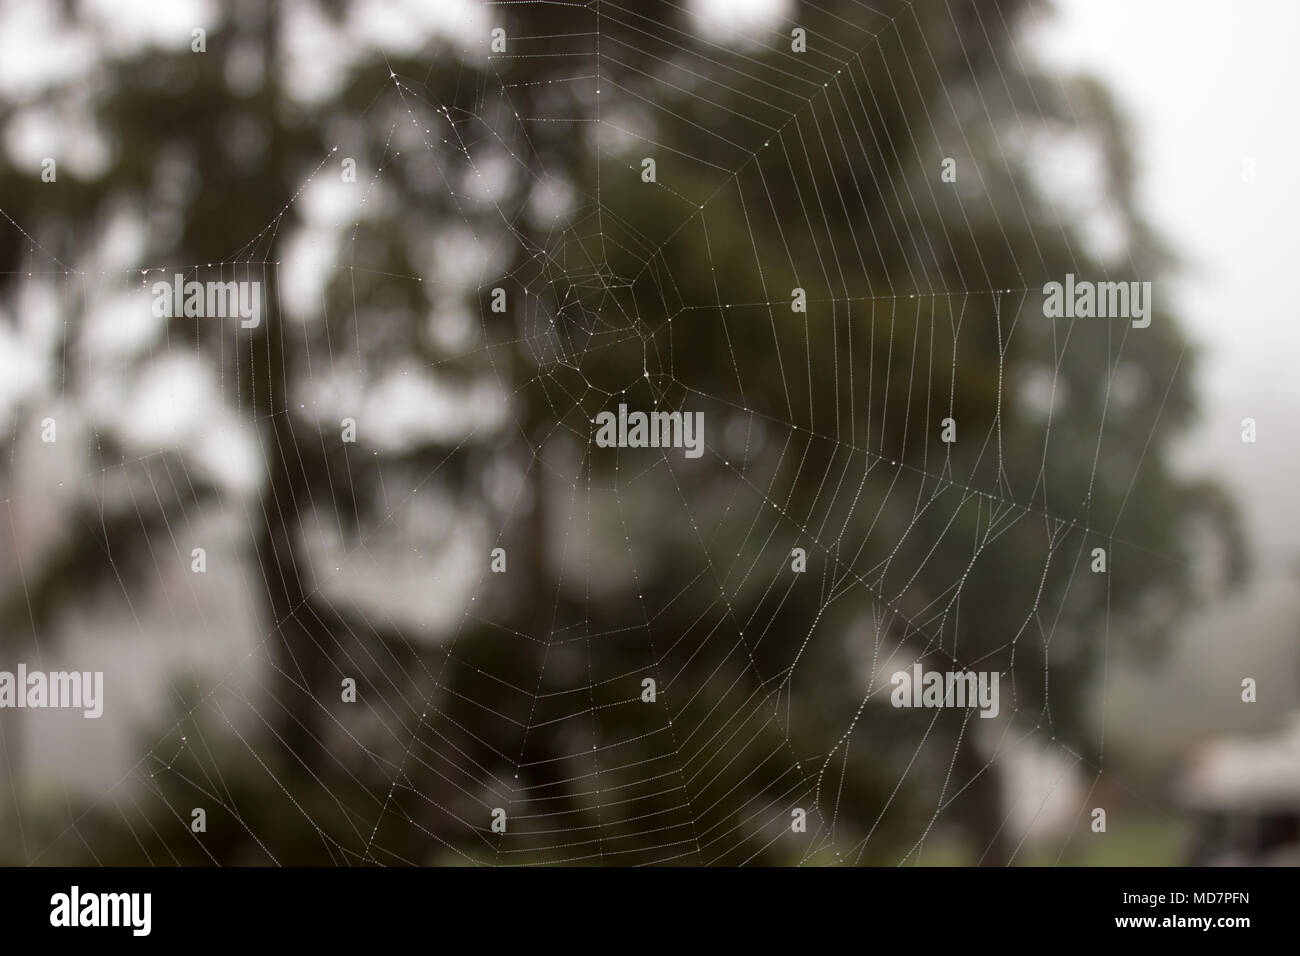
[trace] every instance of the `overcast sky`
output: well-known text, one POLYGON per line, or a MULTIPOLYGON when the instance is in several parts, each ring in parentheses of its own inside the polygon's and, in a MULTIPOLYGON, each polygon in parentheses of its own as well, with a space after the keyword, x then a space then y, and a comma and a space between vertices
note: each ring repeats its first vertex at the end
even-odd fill
POLYGON ((1300 202, 1293 165, 1300 154, 1300 116, 1293 99, 1300 86, 1300 5, 1289 0, 1056 0, 1059 13, 1035 36, 1037 53, 1062 66, 1083 68, 1105 79, 1131 120, 1139 165, 1138 197, 1148 214, 1186 260, 1186 271, 1159 287, 1174 296, 1204 354, 1199 378, 1206 414, 1187 451, 1190 463, 1213 467, 1232 481, 1249 518, 1259 556, 1284 561, 1288 569, 1300 554, 1299 458, 1293 424, 1300 415, 1300 314, 1293 294, 1300 202), (1255 417, 1260 433, 1255 447, 1241 443, 1240 419, 1255 417), (1245 179, 1251 162, 1255 180, 1245 179))

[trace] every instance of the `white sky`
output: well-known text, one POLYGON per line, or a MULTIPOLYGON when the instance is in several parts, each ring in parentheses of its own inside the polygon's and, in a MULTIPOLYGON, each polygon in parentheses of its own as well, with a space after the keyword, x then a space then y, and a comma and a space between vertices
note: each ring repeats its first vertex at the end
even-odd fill
POLYGON ((1146 212, 1187 263, 1183 273, 1165 284, 1203 349, 1200 382, 1205 417, 1187 452, 1190 463, 1213 468, 1231 481, 1247 514, 1260 555, 1294 561, 1300 549, 1296 440, 1291 424, 1300 413, 1300 319, 1289 285, 1296 273, 1294 231, 1300 222, 1300 196, 1292 166, 1300 152, 1300 113, 1292 100, 1300 84, 1300 4, 1284 0, 1057 0, 1058 16, 1043 25, 1036 54, 1058 65, 1081 68, 1104 78, 1131 120, 1139 168, 1137 195, 1146 212), (1258 445, 1244 445, 1240 439, 1240 421, 1249 415, 1259 422, 1258 445), (1254 182, 1245 181, 1242 171, 1249 160, 1255 164, 1254 182))

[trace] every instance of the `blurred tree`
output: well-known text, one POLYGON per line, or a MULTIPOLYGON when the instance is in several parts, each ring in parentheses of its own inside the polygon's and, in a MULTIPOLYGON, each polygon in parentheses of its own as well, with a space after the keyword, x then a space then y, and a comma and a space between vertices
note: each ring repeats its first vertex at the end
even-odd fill
MULTIPOLYGON (((7 168, 0 187, 5 295, 18 297, 33 255, 82 268, 121 208, 140 211, 149 225, 139 267, 189 263, 186 278, 262 280, 269 306, 260 328, 184 318, 167 322, 165 349, 194 351, 216 367, 227 405, 257 431, 265 472, 254 496, 241 499, 176 450, 142 459, 116 422, 91 419, 88 472, 122 477, 90 485, 64 536, 10 582, 3 615, 9 642, 57 631, 59 610, 145 586, 165 561, 189 561, 174 529, 222 505, 239 513, 266 640, 236 719, 196 680, 155 750, 131 806, 96 804, 49 854, 115 862, 898 862, 937 826, 955 825, 981 863, 1010 860, 1000 754, 1030 733, 1046 733, 1096 767, 1089 702, 1108 643, 1154 646, 1199 585, 1189 569, 1216 546, 1239 569, 1241 549, 1231 508, 1217 489, 1172 474, 1166 450, 1193 413, 1189 350, 1158 288, 1152 325, 1042 319, 1039 289, 1064 274, 1150 280, 1170 265, 1132 203, 1125 131, 1099 86, 1038 73, 1016 47, 1021 4, 800 3, 756 45, 730 44, 669 2, 495 7, 464 46, 450 34, 398 54, 363 41, 367 4, 236 4, 207 29, 205 53, 191 53, 189 35, 104 56, 91 75, 5 107, 6 116, 80 103, 112 150, 103 173, 41 189, 29 171, 7 168), (411 547, 400 533, 421 500, 442 501, 448 535, 488 529, 457 624, 433 637, 404 610, 411 593, 346 589, 350 559, 376 552, 392 568, 411 547), (1033 176, 1040 135, 1069 133, 1097 150, 1125 249, 1106 256, 1042 197, 1033 176), (1004 712, 990 735, 971 711, 905 712, 888 707, 888 674, 921 659, 929 668, 1001 671, 1004 712), (590 421, 618 404, 705 411, 708 455, 595 449, 590 421), (296 317, 285 271, 314 242, 327 251, 323 283, 296 317), (345 40, 334 89, 306 96, 304 76, 328 75, 311 43, 334 30, 345 40), (447 399, 453 425, 396 421, 404 394, 447 399), (343 158, 357 164, 346 217, 307 206, 342 180, 343 158), (1046 381, 1056 402, 1050 415, 1023 397, 1046 381), (339 414, 358 418, 358 443, 340 440, 339 414), (507 551, 507 574, 488 572, 488 547, 507 551), (207 833, 189 832, 192 806, 207 807, 207 833), (342 678, 358 680, 358 705, 340 703, 342 678), (488 53, 490 27, 506 29, 505 53, 488 53), (1090 572, 1092 548, 1107 549, 1109 573, 1090 572), (791 833, 793 808, 808 810, 808 833, 791 833), (790 570, 794 547, 807 550, 808 574, 790 570), (491 832, 493 807, 507 809, 507 833, 491 832), (940 179, 943 158, 956 157, 957 183, 940 179), (793 26, 807 30, 807 52, 791 50, 793 26), (944 417, 957 421, 956 444, 940 440, 944 417), (807 312, 790 309, 793 288, 806 290, 807 312)), ((92 407, 95 383, 75 360, 84 324, 68 315, 62 397, 92 407)), ((70 24, 91 15, 69 1, 70 24)))

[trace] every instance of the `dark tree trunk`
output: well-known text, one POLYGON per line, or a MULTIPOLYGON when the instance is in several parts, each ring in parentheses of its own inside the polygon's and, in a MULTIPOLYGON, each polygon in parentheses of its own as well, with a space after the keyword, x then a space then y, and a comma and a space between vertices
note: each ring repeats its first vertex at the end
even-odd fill
POLYGON ((1002 773, 997 761, 989 761, 980 753, 972 734, 972 728, 968 726, 959 743, 955 768, 960 785, 965 787, 953 805, 973 847, 977 864, 983 866, 1007 866, 1011 861, 1011 845, 1004 825, 1006 812, 1002 790, 1002 773))
MULTIPOLYGON (((267 430, 261 435, 268 467, 267 483, 255 516, 260 522, 254 538, 256 586, 262 595, 267 658, 271 667, 272 720, 286 748, 309 765, 313 765, 311 741, 320 738, 323 710, 317 700, 329 671, 328 649, 331 639, 326 622, 318 620, 307 600, 313 582, 303 579, 308 568, 299 557, 299 518, 310 502, 309 480, 298 445, 302 424, 294 424, 284 326, 278 313, 267 310, 264 338, 253 342, 255 369, 265 373, 253 403, 267 430)), ((275 301, 273 284, 268 282, 268 301, 275 301)))

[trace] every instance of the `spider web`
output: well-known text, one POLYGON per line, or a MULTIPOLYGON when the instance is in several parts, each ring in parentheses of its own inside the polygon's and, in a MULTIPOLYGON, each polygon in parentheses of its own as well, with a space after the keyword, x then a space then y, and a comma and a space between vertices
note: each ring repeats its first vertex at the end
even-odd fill
MULTIPOLYGON (((30 863, 72 841, 103 862, 219 859, 213 834, 228 827, 257 848, 247 862, 295 863, 276 847, 277 814, 301 818, 334 863, 918 863, 988 772, 1016 754, 1048 749, 1094 788, 1103 779, 1101 733, 1086 753, 1056 736, 1052 700, 1094 691, 1053 685, 1057 665, 1109 647, 1109 577, 1089 574, 1091 548, 1121 549, 1120 508, 1097 514, 1094 491, 1128 326, 1046 321, 1037 313, 1042 282, 1060 278, 1048 246, 1088 273, 1058 216, 1047 235, 1027 210, 1040 201, 1015 167, 1029 134, 993 124, 988 101, 1014 96, 995 52, 964 48, 958 17, 973 17, 986 37, 1012 30, 997 9, 965 8, 923 26, 912 5, 800 6, 798 23, 772 19, 722 37, 663 26, 653 5, 595 0, 586 4, 488 4, 456 89, 393 67, 341 141, 314 161, 280 213, 224 261, 89 269, 55 259, 21 223, 34 266, 20 284, 58 291, 71 315, 106 300, 142 303, 155 280, 258 281, 269 291, 261 334, 215 318, 193 335, 159 324, 58 385, 68 404, 123 404, 137 375, 152 383, 155 408, 195 366, 215 369, 213 418, 158 451, 89 415, 84 437, 92 460, 71 489, 142 633, 152 613, 226 648, 240 627, 258 632, 217 674, 192 660, 166 681, 180 714, 88 809, 73 808, 53 838, 23 844, 30 863), (1000 718, 983 722, 975 709, 904 712, 890 706, 890 675, 920 662, 930 669, 995 671, 1004 678, 1000 718), (596 446, 594 418, 618 407, 704 412, 704 453, 596 446), (418 244, 427 268, 396 274, 373 251, 398 195, 434 196, 446 216, 418 244), (277 735, 276 715, 299 693, 323 715, 327 773, 277 735), (1060 421, 1060 369, 1073 361, 1099 368, 1100 417, 1060 421), (414 299, 445 318, 428 350, 382 340, 382 317, 414 299), (315 443, 328 484, 251 487, 234 458, 268 474, 315 443), (117 554, 104 513, 169 513, 140 555, 117 554), (1048 369, 1032 428, 1004 426, 1022 404, 1011 358, 1048 369), (555 58, 554 97, 531 97, 523 114, 515 61, 555 58), (249 552, 270 506, 291 511, 304 540, 249 552), (449 491, 467 454, 483 467, 489 506, 472 512, 449 491), (188 570, 195 545, 239 569, 224 597, 188 570), (288 590, 287 574, 302 592, 283 619, 248 623, 263 591, 288 590), (579 137, 594 158, 579 171, 546 162, 554 137, 579 137), (966 607, 997 583, 1004 619, 992 626, 966 607), (100 815, 124 823, 136 846, 98 845, 100 815), (552 32, 547 9, 578 8, 590 29, 552 32), (1085 447, 1085 468, 1056 468, 1057 441, 1085 447), (969 72, 963 99, 947 95, 940 61, 969 72), (313 635, 283 655, 269 650, 292 624, 313 635), (289 363, 301 379, 288 401, 269 384, 289 363), (265 777, 270 802, 259 807, 240 775, 265 777), (488 25, 507 26, 507 53, 490 52, 488 25), (358 156, 356 183, 339 182, 340 159, 358 156), (339 443, 340 417, 355 418, 358 443, 339 443), (1076 625, 1079 602, 1103 607, 1100 618, 1076 625), (340 701, 341 679, 358 680, 358 702, 340 701), (193 807, 207 808, 208 831, 190 831, 193 807), (808 52, 791 50, 792 27, 807 29, 808 52), (939 178, 947 156, 957 156, 958 183, 939 178), (957 442, 940 440, 945 418, 956 420, 957 442), (491 309, 495 288, 506 290, 508 312, 491 309), (493 573, 491 549, 501 547, 507 570, 493 573)), ((30 422, 16 417, 10 458, 32 442, 30 422)), ((31 498, 6 496, 11 527, 31 498)), ((1141 457, 1119 481, 1136 484, 1141 457)))

